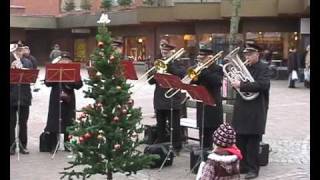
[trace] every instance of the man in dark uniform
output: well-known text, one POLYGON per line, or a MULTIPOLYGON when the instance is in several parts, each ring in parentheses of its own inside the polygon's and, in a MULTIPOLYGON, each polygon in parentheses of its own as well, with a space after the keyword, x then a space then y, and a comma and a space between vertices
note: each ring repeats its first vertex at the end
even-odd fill
MULTIPOLYGON (((66 127, 71 125, 73 120, 75 119, 76 112, 75 111, 76 104, 75 95, 74 89, 79 90, 83 85, 82 80, 77 82, 61 83, 61 90, 58 82, 49 82, 45 81, 45 85, 48 87, 52 87, 50 95, 48 116, 46 126, 45 131, 50 133, 50 138, 51 150, 54 151, 56 146, 57 140, 59 133, 64 133, 64 141, 66 142, 68 139, 68 135, 66 131, 66 127), (62 101, 61 106, 61 118, 62 120, 61 125, 61 129, 59 129, 59 106, 60 100, 62 101)), ((56 63, 72 63, 70 52, 62 52, 61 59, 56 63)), ((67 150, 69 149, 64 149, 67 150)))
MULTIPOLYGON (((155 142, 156 143, 166 142, 165 136, 167 135, 166 130, 166 126, 167 120, 169 125, 171 125, 171 106, 172 108, 172 117, 173 139, 173 147, 176 153, 177 153, 181 150, 182 146, 180 134, 180 112, 182 104, 183 97, 180 92, 175 95, 170 99, 165 97, 164 95, 168 90, 168 88, 163 88, 156 82, 154 78, 149 80, 149 84, 156 84, 153 101, 154 107, 156 113, 157 127, 157 138, 155 142)), ((185 71, 181 68, 174 62, 169 62, 167 72, 179 76, 181 79, 185 75, 185 71)), ((163 59, 169 57, 175 48, 174 46, 165 42, 160 44, 160 48, 163 59)))
MULTIPOLYGON (((218 65, 214 63, 202 71, 199 76, 197 81, 193 81, 193 83, 204 86, 212 97, 213 97, 217 106, 204 105, 204 117, 203 148, 208 149, 212 149, 212 135, 215 130, 223 123, 223 111, 222 104, 221 89, 223 77, 223 72, 221 66, 218 65)), ((203 108, 203 103, 199 102, 197 104, 197 127, 199 127, 199 136, 201 140, 202 130, 203 108)), ((197 56, 198 63, 203 63, 207 58, 213 54, 213 51, 210 49, 200 49, 198 57, 197 56)))
POLYGON ((240 171, 243 173, 247 173, 244 179, 252 179, 257 177, 259 173, 259 164, 258 160, 259 146, 262 136, 265 132, 266 120, 269 101, 270 79, 270 72, 267 64, 261 62, 259 58, 259 52, 261 49, 260 47, 254 44, 248 44, 243 52, 246 59, 249 65, 247 66, 248 70, 252 76, 255 81, 253 82, 243 82, 236 80, 230 83, 235 88, 239 88, 240 92, 258 92, 259 96, 252 100, 244 100, 238 93, 237 95, 234 107, 233 119, 232 124, 237 134, 237 145, 240 149, 243 155, 243 160, 240 161, 240 171))
MULTIPOLYGON (((17 120, 17 113, 19 113, 19 137, 21 147, 20 148, 20 153, 25 154, 29 154, 29 151, 27 149, 27 121, 28 121, 32 96, 30 84, 20 84, 20 93, 18 85, 12 84, 10 86, 10 147, 11 147, 10 151, 10 155, 15 155, 15 147, 14 143, 15 139, 15 131, 17 120), (20 100, 18 97, 20 94, 20 100), (17 104, 19 100, 20 104, 17 104), (18 111, 18 105, 19 107, 19 112, 18 111)), ((16 46, 16 49, 11 53, 13 53, 11 61, 11 68, 15 68, 20 69, 20 68, 29 69, 37 69, 37 64, 36 60, 31 60, 23 56, 25 47, 21 44, 16 46)))

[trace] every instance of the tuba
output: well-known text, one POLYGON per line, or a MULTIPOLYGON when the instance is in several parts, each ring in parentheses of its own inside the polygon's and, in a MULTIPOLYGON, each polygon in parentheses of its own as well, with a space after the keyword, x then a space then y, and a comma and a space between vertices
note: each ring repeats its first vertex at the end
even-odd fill
MULTIPOLYGON (((238 47, 233 50, 226 56, 225 55, 224 60, 229 61, 223 67, 223 71, 225 75, 230 82, 237 80, 244 82, 253 82, 255 81, 246 67, 247 61, 243 62, 240 58, 238 54, 238 52, 240 49, 240 47, 238 47)), ((252 100, 258 97, 259 93, 258 92, 252 93, 254 92, 241 92, 239 88, 235 88, 235 89, 244 100, 252 100)))
MULTIPOLYGON (((185 84, 191 84, 189 83, 193 80, 197 80, 198 78, 198 77, 202 71, 203 70, 209 67, 214 63, 220 58, 221 58, 223 51, 218 52, 215 56, 211 56, 204 60, 204 63, 198 63, 196 67, 194 68, 189 68, 187 71, 187 75, 180 81, 185 84)), ((171 88, 165 93, 165 97, 167 98, 171 98, 172 97, 180 91, 180 89, 175 90, 172 94, 171 92, 175 89, 171 88)))

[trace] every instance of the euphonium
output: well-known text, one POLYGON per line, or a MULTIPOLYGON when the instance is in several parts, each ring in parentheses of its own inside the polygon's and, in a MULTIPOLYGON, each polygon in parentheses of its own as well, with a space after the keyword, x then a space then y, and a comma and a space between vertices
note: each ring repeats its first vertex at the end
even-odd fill
MULTIPOLYGON (((240 49, 240 47, 238 47, 233 50, 226 56, 225 55, 224 60, 228 61, 230 61, 223 66, 223 71, 225 75, 230 82, 237 80, 244 82, 253 82, 255 81, 246 67, 246 62, 242 62, 238 54, 238 52, 240 49)), ((252 100, 256 98, 259 94, 258 92, 252 93, 254 92, 241 92, 239 88, 235 88, 235 89, 244 100, 252 100)))
MULTIPOLYGON (((189 83, 193 80, 197 80, 199 75, 202 71, 203 70, 209 67, 219 59, 222 55, 223 51, 219 51, 215 56, 211 56, 204 60, 204 63, 198 63, 196 67, 194 68, 189 68, 187 71, 187 75, 180 81, 185 84, 191 84, 189 83)), ((167 98, 171 98, 172 97, 180 91, 180 89, 178 89, 172 93, 171 92, 175 89, 171 88, 165 93, 165 97, 167 98)))

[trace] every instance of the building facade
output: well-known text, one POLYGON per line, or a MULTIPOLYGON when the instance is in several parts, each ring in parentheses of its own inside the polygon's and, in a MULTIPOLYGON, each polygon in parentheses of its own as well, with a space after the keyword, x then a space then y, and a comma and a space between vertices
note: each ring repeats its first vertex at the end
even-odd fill
MULTIPOLYGON (((147 5, 140 1, 134 1, 130 7, 117 6, 115 1, 113 8, 108 12, 111 22, 108 27, 114 38, 123 41, 123 48, 124 58, 129 58, 138 63, 143 63, 151 61, 159 55, 159 43, 161 39, 166 39, 179 48, 193 49, 191 47, 208 46, 216 51, 227 50, 230 28, 230 18, 232 14, 232 7, 231 0, 194 1, 190 0, 168 0, 166 1, 154 1, 147 5)), ((61 49, 69 51, 74 55, 74 59, 81 62, 86 62, 96 45, 95 37, 97 29, 97 21, 101 15, 100 0, 92 0, 91 10, 81 10, 79 2, 75 3, 77 7, 71 12, 64 12, 63 7, 64 1, 58 0, 47 0, 46 3, 33 0, 12 0, 10 8, 10 41, 22 40, 30 45, 32 54, 39 59, 40 64, 44 64, 49 61, 48 56, 54 43, 60 44, 61 49)), ((289 47, 304 48, 310 43, 310 21, 309 17, 310 1, 306 0, 241 0, 239 30, 237 37, 240 43, 249 40, 254 40, 263 47, 270 49, 273 53, 273 59, 286 61, 289 47)))

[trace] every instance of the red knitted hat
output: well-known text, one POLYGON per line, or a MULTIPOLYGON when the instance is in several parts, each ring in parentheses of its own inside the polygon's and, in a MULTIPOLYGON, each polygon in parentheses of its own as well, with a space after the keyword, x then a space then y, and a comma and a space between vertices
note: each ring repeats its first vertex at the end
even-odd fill
POLYGON ((234 130, 229 124, 224 123, 222 124, 221 124, 219 128, 213 133, 213 143, 218 146, 223 147, 229 147, 236 143, 236 134, 234 130))

